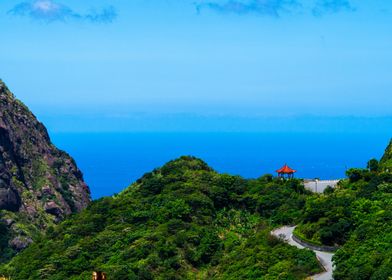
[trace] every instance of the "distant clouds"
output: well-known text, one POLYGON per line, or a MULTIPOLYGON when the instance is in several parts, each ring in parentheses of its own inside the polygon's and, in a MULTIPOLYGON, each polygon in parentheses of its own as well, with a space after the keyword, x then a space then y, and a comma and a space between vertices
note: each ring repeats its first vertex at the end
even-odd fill
POLYGON ((320 16, 326 14, 337 13, 343 11, 353 11, 355 10, 352 6, 348 0, 318 0, 315 7, 313 10, 313 14, 317 16, 320 16))
POLYGON ((217 11, 217 12, 228 13, 246 14, 253 13, 278 17, 282 11, 288 11, 301 5, 295 0, 237 0, 230 0, 228 1, 210 1, 204 2, 197 4, 197 8, 199 11, 205 8, 217 11))
POLYGON ((103 9, 99 11, 92 11, 86 14, 82 14, 63 4, 56 2, 52 0, 34 0, 20 3, 13 7, 8 13, 12 15, 29 17, 35 20, 38 20, 50 23, 51 22, 60 21, 67 22, 65 21, 75 20, 86 21, 96 23, 108 23, 112 22, 117 18, 117 14, 114 8, 110 6, 103 9))
MULTIPOLYGON (((286 13, 291 13, 300 12, 309 13, 317 17, 341 12, 356 11, 350 2, 352 0, 196 0, 195 5, 198 12, 205 10, 210 10, 221 13, 230 13, 242 15, 251 14, 256 14, 265 16, 278 17, 286 13)), ((62 22, 75 21, 75 20, 96 23, 111 23, 116 19, 117 13, 113 6, 109 6, 99 10, 92 10, 87 13, 82 13, 62 3, 52 0, 27 0, 14 6, 7 14, 17 16, 28 17, 35 20, 43 21, 48 23, 58 21, 62 22)))
MULTIPOLYGON (((204 9, 209 9, 217 12, 224 13, 247 14, 257 14, 269 16, 278 17, 283 13, 288 12, 293 12, 298 9, 307 10, 308 5, 302 5, 301 0, 206 0, 204 1, 200 1, 196 3, 196 7, 199 13, 204 9)), ((344 11, 355 11, 349 0, 313 0, 311 5, 310 12, 315 16, 323 16, 321 15, 336 13, 344 11)))

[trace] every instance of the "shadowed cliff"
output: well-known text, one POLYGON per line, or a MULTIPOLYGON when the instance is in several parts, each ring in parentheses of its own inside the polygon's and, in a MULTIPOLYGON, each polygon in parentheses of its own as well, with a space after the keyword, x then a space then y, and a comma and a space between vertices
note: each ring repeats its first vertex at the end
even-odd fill
POLYGON ((36 118, 24 104, 15 98, 15 97, 0 79, 0 215, 2 230, 0 247, 3 259, 17 251, 24 249, 40 231, 44 230, 50 225, 61 221, 69 214, 78 212, 87 206, 90 201, 90 192, 83 180, 83 176, 73 160, 69 155, 55 147, 51 142, 46 128, 36 118))

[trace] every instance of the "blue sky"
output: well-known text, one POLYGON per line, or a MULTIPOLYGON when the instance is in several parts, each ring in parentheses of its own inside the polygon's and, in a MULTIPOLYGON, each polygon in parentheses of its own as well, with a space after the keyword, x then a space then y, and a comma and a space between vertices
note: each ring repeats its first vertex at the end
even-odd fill
POLYGON ((312 130, 341 131, 366 129, 370 130, 387 130, 392 124, 392 2, 385 0, 234 0, 84 0, 57 0, 14 1, 0 0, 0 76, 17 96, 25 102, 52 131, 205 131, 266 131, 283 129, 287 131, 312 130))

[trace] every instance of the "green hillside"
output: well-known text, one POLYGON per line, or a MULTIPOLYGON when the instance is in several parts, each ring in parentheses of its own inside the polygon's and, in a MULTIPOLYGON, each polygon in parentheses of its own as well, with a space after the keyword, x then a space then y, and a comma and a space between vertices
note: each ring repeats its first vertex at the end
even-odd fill
POLYGON ((334 280, 347 279, 359 279, 388 280, 392 275, 392 174, 384 167, 391 161, 391 144, 386 151, 380 165, 374 159, 369 162, 368 169, 351 169, 347 171, 348 179, 342 181, 339 188, 329 192, 324 195, 309 197, 306 203, 302 223, 296 228, 296 234, 310 242, 327 245, 341 246, 334 258, 335 265, 334 280))
POLYGON ((385 153, 380 162, 382 166, 386 169, 389 169, 390 172, 392 172, 392 139, 391 141, 385 152, 385 153))
POLYGON ((24 279, 89 279, 93 270, 106 271, 110 279, 302 279, 321 270, 313 252, 294 248, 268 234, 274 225, 296 223, 300 221, 302 209, 308 196, 299 180, 283 181, 275 179, 268 175, 256 180, 245 180, 239 177, 216 173, 201 160, 190 157, 183 157, 165 165, 161 168, 148 173, 127 189, 114 197, 105 198, 93 203, 83 212, 73 216, 55 228, 50 228, 45 236, 37 241, 2 268, 2 272, 11 276, 13 280, 24 279))
POLYGON ((305 191, 301 180, 280 180, 267 175, 254 180, 246 180, 240 177, 217 173, 201 160, 191 157, 182 157, 148 173, 120 194, 93 202, 86 210, 71 217, 59 225, 51 228, 31 246, 0 268, 0 272, 17 279, 89 279, 93 270, 107 271, 109 279, 303 279, 321 270, 313 252, 292 247, 270 235, 271 229, 281 225, 298 225, 294 233, 311 243, 338 246, 334 259, 335 265, 334 280, 389 280, 392 274, 392 173, 385 167, 389 160, 391 145, 380 162, 374 159, 369 162, 366 169, 348 169, 346 179, 341 181, 337 189, 328 189, 322 194, 313 194, 305 191))

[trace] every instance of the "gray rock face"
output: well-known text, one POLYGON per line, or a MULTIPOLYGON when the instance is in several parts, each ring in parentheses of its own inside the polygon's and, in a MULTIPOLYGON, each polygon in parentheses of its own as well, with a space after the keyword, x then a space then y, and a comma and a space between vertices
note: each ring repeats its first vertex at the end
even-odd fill
MULTIPOLYGON (((21 200, 19 195, 16 189, 13 185, 11 181, 11 176, 7 171, 1 153, 0 155, 0 209, 3 209, 11 211, 18 211, 21 205, 21 200)), ((0 138, 1 140, 1 135, 0 138)))
POLYGON ((45 204, 45 210, 46 212, 55 216, 58 217, 62 215, 62 209, 54 202, 52 201, 45 204))
POLYGON ((66 153, 58 149, 52 144, 48 133, 46 129, 23 103, 16 99, 0 79, 0 220, 10 218, 17 221, 6 235, 11 237, 9 243, 12 248, 22 249, 29 244, 31 232, 43 231, 49 226, 60 221, 70 214, 78 212, 85 208, 91 201, 89 189, 83 179, 83 175, 76 165, 75 161, 66 153), (28 232, 24 232, 26 228, 29 228, 28 232), (24 235, 22 239, 16 238, 24 235), (16 225, 21 225, 19 229, 16 225))
POLYGON ((10 244, 12 248, 19 252, 20 251, 28 247, 33 241, 30 237, 25 237, 19 236, 17 237, 16 237, 10 241, 10 244))
POLYGON ((16 211, 32 204, 21 198, 21 194, 28 192, 33 195, 27 197, 35 197, 41 203, 33 203, 36 208, 43 208, 48 200, 56 202, 62 213, 69 214, 80 211, 90 203, 90 192, 83 180, 82 174, 71 157, 64 152, 57 149, 51 142, 46 129, 27 108, 24 104, 17 100, 0 80, 0 209, 16 211))
POLYGON ((18 211, 20 207, 21 203, 21 201, 18 193, 10 188, 6 189, 0 189, 0 209, 3 209, 11 211, 18 211))
POLYGON ((2 219, 4 220, 0 220, 0 223, 2 223, 8 227, 10 227, 14 222, 14 220, 10 219, 2 219))

